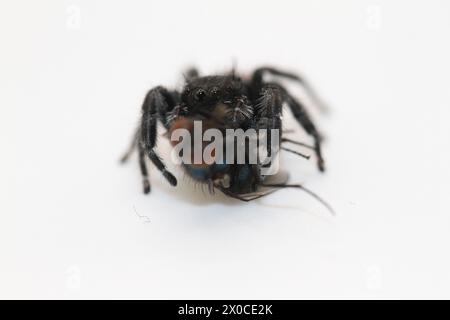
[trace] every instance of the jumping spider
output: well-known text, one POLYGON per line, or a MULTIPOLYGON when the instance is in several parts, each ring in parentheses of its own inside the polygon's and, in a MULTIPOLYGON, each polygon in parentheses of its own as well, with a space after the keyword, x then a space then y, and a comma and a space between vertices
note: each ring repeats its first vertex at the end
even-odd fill
MULTIPOLYGON (((185 76, 186 82, 182 91, 169 90, 159 85, 148 92, 143 102, 141 121, 128 151, 121 160, 125 162, 137 146, 140 168, 143 179, 143 189, 146 194, 150 192, 150 184, 145 160, 147 156, 172 186, 177 186, 177 179, 166 167, 163 161, 155 151, 158 121, 170 132, 179 127, 190 129, 194 119, 202 121, 210 127, 222 130, 227 128, 256 129, 280 129, 280 143, 288 142, 312 149, 316 156, 318 169, 324 172, 324 162, 321 151, 321 136, 302 104, 292 97, 282 85, 276 82, 266 82, 263 75, 289 79, 301 84, 312 97, 316 96, 309 85, 297 75, 268 67, 263 67, 255 70, 249 79, 242 79, 233 72, 224 75, 200 76, 195 69, 189 70, 185 76), (296 120, 315 141, 312 146, 281 137, 282 119, 282 108, 284 104, 288 106, 296 120)), ((260 164, 228 164, 196 165, 182 163, 189 176, 196 180, 207 183, 211 190, 218 189, 227 195, 245 201, 251 201, 279 188, 290 187, 300 188, 317 197, 314 193, 297 184, 287 184, 287 176, 275 183, 260 173, 260 164)), ((282 147, 282 149, 302 155, 292 150, 282 147)))

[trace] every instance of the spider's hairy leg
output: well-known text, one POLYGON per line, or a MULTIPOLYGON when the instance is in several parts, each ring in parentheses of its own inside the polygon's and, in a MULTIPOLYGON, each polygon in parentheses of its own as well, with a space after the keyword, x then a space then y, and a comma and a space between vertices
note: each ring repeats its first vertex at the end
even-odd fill
POLYGON ((322 100, 311 85, 305 78, 295 74, 279 70, 275 68, 269 67, 260 67, 253 72, 252 81, 255 83, 259 83, 260 85, 264 82, 263 78, 265 74, 269 74, 275 76, 285 78, 296 82, 300 84, 304 89, 309 96, 317 107, 323 112, 328 112, 328 107, 322 100))
MULTIPOLYGON (((149 91, 145 98, 142 107, 142 115, 140 135, 140 147, 153 163, 173 187, 177 184, 177 180, 173 174, 168 171, 165 165, 153 148, 156 146, 157 130, 157 122, 159 119, 165 126, 167 121, 167 113, 174 108, 175 104, 173 97, 167 89, 159 86, 149 91)), ((144 178, 144 193, 146 188, 144 178)))
POLYGON ((324 160, 322 155, 321 148, 321 137, 316 127, 312 121, 309 115, 306 111, 302 104, 301 104, 294 98, 284 89, 284 98, 286 102, 290 108, 294 117, 308 134, 313 137, 314 141, 314 148, 317 158, 317 164, 318 168, 322 173, 325 169, 324 160))
POLYGON ((271 130, 275 129, 281 131, 281 126, 282 102, 282 94, 278 86, 274 86, 270 84, 263 86, 261 90, 260 97, 257 105, 255 108, 255 117, 254 117, 256 129, 267 129, 267 140, 270 147, 267 151, 268 158, 272 157, 272 151, 271 134, 271 130))
MULTIPOLYGON (((312 121, 309 115, 301 103, 291 96, 288 91, 279 84, 275 82, 263 84, 259 83, 258 81, 264 81, 261 79, 255 79, 255 75, 252 84, 253 87, 256 88, 261 85, 262 85, 262 88, 271 88, 272 91, 277 90, 281 96, 282 102, 286 102, 291 110, 293 115, 306 132, 313 137, 314 141, 314 148, 317 158, 317 164, 320 171, 323 172, 325 169, 324 161, 322 156, 321 147, 321 137, 316 127, 312 121)), ((264 69, 259 69, 254 73, 257 74, 258 70, 264 70, 262 72, 267 70, 267 68, 262 68, 264 69)), ((260 99, 264 99, 264 95, 260 99)), ((281 109, 280 112, 281 115, 281 109)))
POLYGON ((147 167, 145 161, 145 153, 144 149, 141 144, 140 144, 138 148, 139 160, 139 164, 142 177, 143 189, 144 193, 147 194, 150 192, 150 183, 148 177, 148 172, 147 167))
POLYGON ((137 146, 138 145, 140 132, 139 129, 137 129, 134 134, 131 142, 127 150, 120 159, 120 161, 122 164, 128 161, 128 160, 134 151, 137 146))

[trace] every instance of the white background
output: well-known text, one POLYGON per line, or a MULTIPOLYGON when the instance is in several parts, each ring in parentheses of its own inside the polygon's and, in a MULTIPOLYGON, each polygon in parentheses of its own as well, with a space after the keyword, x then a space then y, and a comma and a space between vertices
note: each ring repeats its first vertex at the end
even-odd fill
MULTIPOLYGON (((382 1, 378 0, 312 1, 34 1, 2 1, 0 11, 0 129, 1 133, 0 230, 0 298, 268 298, 450 298, 450 207, 448 203, 450 153, 449 149, 450 123, 450 5, 448 1, 382 1), (203 193, 186 182, 173 189, 152 169, 152 193, 144 197, 135 155, 127 166, 117 164, 122 151, 127 147, 138 118, 143 97, 148 89, 159 84, 178 89, 182 83, 181 71, 196 64, 204 74, 229 70, 234 59, 244 75, 260 65, 272 65, 306 75, 329 104, 331 112, 324 115, 306 103, 326 137, 324 148, 328 171, 322 175, 316 172, 314 164, 286 153, 282 164, 291 174, 291 181, 304 183, 332 204, 338 215, 332 218, 322 206, 298 190, 284 190, 249 204, 203 193)), ((303 94, 296 86, 288 86, 300 98, 303 94)), ((300 131, 298 139, 307 139, 300 131)))

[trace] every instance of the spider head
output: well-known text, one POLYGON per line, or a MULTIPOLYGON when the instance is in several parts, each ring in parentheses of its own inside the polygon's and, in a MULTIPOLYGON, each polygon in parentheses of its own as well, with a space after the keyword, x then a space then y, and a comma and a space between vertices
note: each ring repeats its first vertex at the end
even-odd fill
POLYGON ((187 83, 181 95, 182 103, 186 110, 188 116, 197 117, 204 117, 215 120, 219 123, 226 127, 239 127, 242 123, 251 118, 253 113, 253 109, 246 96, 246 89, 241 79, 230 74, 225 76, 213 76, 194 78, 187 83))

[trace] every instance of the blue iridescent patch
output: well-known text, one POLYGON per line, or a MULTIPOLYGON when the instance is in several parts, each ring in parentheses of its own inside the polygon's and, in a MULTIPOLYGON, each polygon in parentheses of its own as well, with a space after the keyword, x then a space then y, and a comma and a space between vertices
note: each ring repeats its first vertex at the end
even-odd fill
POLYGON ((245 180, 249 179, 251 172, 250 168, 248 166, 244 166, 239 170, 238 179, 241 182, 247 181, 245 180))
POLYGON ((200 180, 204 180, 207 179, 209 172, 209 167, 205 166, 205 167, 202 166, 186 165, 186 168, 190 175, 196 179, 200 180))

